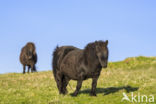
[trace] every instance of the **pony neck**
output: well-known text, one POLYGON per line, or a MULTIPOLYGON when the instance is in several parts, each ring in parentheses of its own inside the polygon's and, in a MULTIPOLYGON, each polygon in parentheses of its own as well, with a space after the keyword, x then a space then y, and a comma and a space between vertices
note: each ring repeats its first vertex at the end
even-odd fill
POLYGON ((88 44, 85 48, 83 52, 83 55, 85 62, 86 65, 93 67, 95 66, 95 67, 100 65, 100 63, 96 54, 96 49, 95 51, 96 47, 95 49, 95 43, 92 43, 88 44))

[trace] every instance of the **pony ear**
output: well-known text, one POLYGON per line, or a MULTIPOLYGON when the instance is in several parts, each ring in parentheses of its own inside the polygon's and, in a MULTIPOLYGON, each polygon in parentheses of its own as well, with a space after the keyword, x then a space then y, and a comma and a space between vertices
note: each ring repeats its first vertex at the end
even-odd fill
POLYGON ((98 44, 98 41, 96 39, 95 44, 98 44))
POLYGON ((108 44, 108 40, 105 41, 106 47, 108 44))

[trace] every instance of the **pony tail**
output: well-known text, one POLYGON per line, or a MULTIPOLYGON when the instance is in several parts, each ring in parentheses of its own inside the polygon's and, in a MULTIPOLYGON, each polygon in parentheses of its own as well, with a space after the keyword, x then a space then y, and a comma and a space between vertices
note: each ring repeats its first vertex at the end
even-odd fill
POLYGON ((56 81, 56 77, 58 76, 56 76, 58 68, 57 65, 59 57, 58 54, 59 47, 57 45, 53 53, 52 67, 53 69, 52 68, 54 76, 54 77, 56 81))

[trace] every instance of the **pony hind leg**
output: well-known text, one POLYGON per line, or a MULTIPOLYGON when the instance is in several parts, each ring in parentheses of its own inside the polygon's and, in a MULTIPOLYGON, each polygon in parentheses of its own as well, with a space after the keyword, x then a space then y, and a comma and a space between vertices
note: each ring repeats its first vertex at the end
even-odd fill
POLYGON ((58 73, 56 73, 55 81, 58 89, 59 90, 59 94, 60 92, 59 88, 60 88, 59 82, 60 78, 58 75, 58 73))
POLYGON ((67 94, 68 90, 67 92, 67 86, 70 80, 68 77, 64 76, 63 80, 62 83, 63 81, 62 92, 63 94, 67 94))
POLYGON ((62 73, 58 72, 57 75, 57 86, 60 94, 63 94, 62 90, 63 88, 63 77, 62 73))

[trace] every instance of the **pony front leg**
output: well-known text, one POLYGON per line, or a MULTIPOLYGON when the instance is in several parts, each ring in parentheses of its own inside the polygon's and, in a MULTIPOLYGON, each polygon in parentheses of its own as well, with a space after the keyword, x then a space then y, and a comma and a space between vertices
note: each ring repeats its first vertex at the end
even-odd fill
POLYGON ((27 72, 29 73, 31 66, 28 66, 28 71, 27 72))
POLYGON ((23 74, 25 74, 25 67, 27 66, 23 65, 23 74))
POLYGON ((34 66, 35 65, 31 64, 31 71, 33 74, 34 70, 34 66))
POLYGON ((77 96, 77 95, 82 85, 82 80, 78 80, 80 81, 77 81, 77 86, 75 92, 71 95, 76 96, 77 96))
POLYGON ((62 90, 63 94, 66 94, 68 92, 66 87, 67 87, 68 84, 70 79, 64 76, 64 78, 62 82, 63 82, 63 85, 62 90))
POLYGON ((92 80, 92 87, 90 95, 92 96, 96 96, 96 89, 98 77, 94 78, 92 80))

